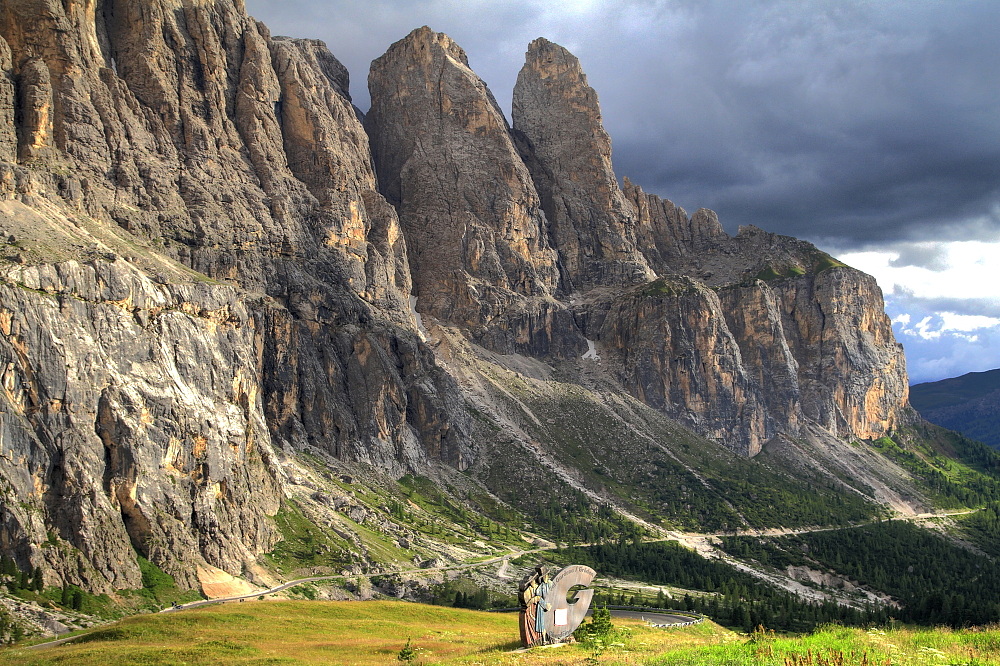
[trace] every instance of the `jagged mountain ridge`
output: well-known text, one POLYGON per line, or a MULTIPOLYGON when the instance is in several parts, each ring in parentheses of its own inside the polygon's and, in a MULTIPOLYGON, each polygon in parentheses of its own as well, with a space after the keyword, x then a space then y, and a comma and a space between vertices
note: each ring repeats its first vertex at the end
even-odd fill
MULTIPOLYGON (((753 456, 769 441, 780 449, 814 455, 804 441, 878 437, 908 422, 905 367, 873 279, 831 259, 808 244, 747 227, 731 239, 710 211, 687 212, 629 183, 619 187, 595 96, 575 56, 543 39, 533 42, 515 92, 513 128, 454 41, 427 28, 417 29, 374 63, 369 79, 373 103, 363 123, 348 98, 347 72, 320 42, 273 37, 235 0, 5 0, 0 12, 0 217, 7 242, 0 299, 4 498, 0 543, 23 566, 43 566, 51 583, 72 582, 99 591, 138 584, 133 548, 192 586, 211 567, 254 579, 257 558, 278 539, 269 520, 288 488, 287 461, 309 450, 398 477, 406 471, 469 470, 497 491, 496 458, 553 469, 594 498, 629 504, 572 472, 572 461, 547 448, 557 437, 527 423, 539 417, 524 398, 502 407, 506 372, 537 381, 543 395, 561 367, 575 377, 558 385, 596 388, 615 405, 644 404, 741 455, 753 456), (480 416, 509 436, 484 442, 480 416)), ((653 432, 615 406, 619 427, 653 432)), ((900 482, 887 477, 873 494, 888 502, 900 482)), ((810 465, 829 471, 846 449, 810 465)))
POLYGON ((610 142, 601 125, 596 97, 574 56, 543 38, 532 43, 514 91, 514 127, 508 128, 487 89, 468 67, 464 52, 448 38, 423 27, 391 47, 373 66, 369 81, 373 102, 367 120, 382 188, 397 207, 409 247, 434 247, 435 256, 412 262, 416 296, 431 303, 426 312, 471 331, 474 339, 495 350, 536 356, 582 354, 587 350, 581 338, 602 340, 610 353, 643 352, 643 360, 624 359, 620 380, 635 395, 751 456, 778 431, 795 434, 800 411, 835 434, 874 437, 893 427, 906 407, 905 363, 883 312, 866 306, 882 299, 872 278, 838 264, 809 244, 748 228, 731 240, 710 211, 700 211, 693 217, 628 183, 629 198, 619 187, 610 163, 610 142), (524 188, 523 165, 527 166, 536 190, 516 197, 527 206, 482 213, 478 201, 511 173, 524 188), (619 298, 631 288, 648 283, 657 273, 681 287, 639 288, 637 300, 619 298), (552 289, 549 253, 543 251, 546 232, 559 257, 560 283, 552 289), (768 411, 766 395, 791 392, 786 408, 768 411), (456 232, 447 233, 452 251, 438 237, 441 221, 451 219, 456 232), (572 311, 575 326, 551 326, 562 310, 572 311), (482 225, 467 223, 466 216, 493 222, 484 243, 482 225), (759 335, 770 337, 772 354, 759 354, 759 335), (621 340, 633 332, 648 337, 641 346, 621 340), (507 268, 510 257, 535 257, 516 268, 507 268), (851 377, 855 386, 837 386, 834 375, 851 377), (656 272, 640 249, 641 237, 650 251, 656 272), (746 312, 758 313, 759 321, 733 319, 746 312), (497 167, 482 170, 479 160, 485 155, 497 167), (684 322, 674 316, 688 310, 693 314, 684 322), (634 374, 655 366, 655 371, 640 378, 634 374), (473 82, 455 92, 455 81, 473 82), (539 245, 533 253, 525 238, 539 245))

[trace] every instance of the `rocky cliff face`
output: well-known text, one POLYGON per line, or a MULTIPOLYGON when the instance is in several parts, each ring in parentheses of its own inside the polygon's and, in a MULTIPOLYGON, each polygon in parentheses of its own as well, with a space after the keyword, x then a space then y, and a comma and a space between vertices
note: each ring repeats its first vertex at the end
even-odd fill
MULTIPOLYGON (((871 433, 869 418, 889 428, 902 401, 899 349, 891 348, 875 361, 865 353, 818 359, 819 340, 803 342, 801 321, 814 321, 821 313, 781 304, 782 296, 758 276, 809 290, 816 275, 835 264, 808 244, 750 229, 730 239, 713 212, 701 209, 690 219, 684 211, 626 181, 622 192, 610 166, 610 141, 601 124, 597 99, 574 56, 541 38, 531 44, 515 90, 513 131, 507 126, 485 84, 469 70, 464 52, 446 36, 422 27, 395 45, 374 64, 369 81, 374 106, 366 118, 383 192, 396 206, 415 258, 414 273, 422 313, 461 327, 476 340, 497 351, 566 358, 583 351, 581 333, 618 359, 621 383, 629 392, 734 449, 752 455, 776 432, 797 433, 805 396, 809 416, 835 432, 871 433), (871 384, 836 394, 816 366, 832 363, 871 384), (652 279, 652 266, 663 278, 624 297, 622 289, 652 279)), ((846 348, 865 347, 861 332, 842 327, 833 337, 846 348)), ((884 317, 866 328, 882 350, 888 329, 884 317)))
POLYGON ((281 493, 259 394, 261 381, 254 354, 255 327, 250 312, 231 286, 156 284, 125 261, 71 262, 5 269, 0 287, 0 360, 3 364, 3 439, 4 519, 0 532, 0 542, 24 564, 46 565, 52 585, 69 580, 98 591, 142 587, 133 549, 160 563, 186 585, 196 584, 196 568, 212 562, 236 576, 276 541, 276 532, 265 516, 275 513, 281 493))
POLYGON ((556 252, 550 244, 548 224, 530 174, 518 154, 505 119, 488 88, 469 67, 464 51, 448 37, 423 27, 390 47, 386 54, 373 63, 369 81, 373 103, 366 120, 382 193, 396 206, 412 258, 414 292, 421 312, 457 325, 494 348, 537 354, 573 353, 583 345, 564 307, 554 300, 559 278, 556 252))
MULTIPOLYGON (((516 87, 512 129, 457 43, 424 27, 393 45, 370 70, 371 109, 363 123, 348 94, 348 73, 320 41, 274 38, 234 0, 4 0, 0 13, 0 357, 2 435, 0 545, 24 566, 45 566, 48 580, 102 590, 138 585, 137 551, 193 586, 200 566, 252 577, 256 558, 279 538, 271 520, 286 488, 282 461, 301 452, 319 452, 397 477, 409 471, 474 468, 491 484, 471 414, 499 424, 505 416, 474 388, 501 364, 539 377, 599 356, 607 392, 630 395, 734 451, 753 456, 775 435, 804 435, 818 427, 842 437, 878 437, 907 418, 905 368, 873 281, 802 242, 747 228, 730 238, 711 211, 686 212, 615 177, 597 100, 575 56, 542 38, 532 43, 516 87), (431 335, 418 327, 413 300, 431 335)), ((512 441, 545 461, 548 442, 513 428, 512 441)))
POLYGON ((755 369, 751 359, 745 359, 727 322, 723 306, 718 295, 702 283, 686 276, 658 279, 614 300, 597 334, 603 353, 613 353, 619 360, 621 380, 631 393, 647 404, 667 412, 700 433, 746 455, 755 455, 774 432, 761 387, 751 373, 755 369))
POLYGON ((696 275, 706 280, 712 276, 700 270, 698 262, 701 255, 711 253, 714 247, 728 238, 715 213, 707 209, 699 209, 690 219, 685 211, 668 200, 643 192, 641 188, 625 177, 623 190, 625 195, 635 208, 637 217, 636 230, 638 246, 651 267, 659 274, 675 272, 696 275))
POLYGON ((98 590, 132 586, 138 581, 133 548, 191 584, 199 562, 242 574, 278 538, 268 518, 277 509, 282 475, 271 452, 313 446, 346 459, 367 461, 393 473, 437 459, 462 468, 471 454, 457 389, 419 340, 408 309, 410 275, 405 242, 395 211, 376 191, 366 134, 347 96, 347 73, 318 41, 274 40, 234 2, 59 2, 15 0, 0 8, 0 140, 6 257, 52 274, 44 288, 9 272, 4 302, 15 326, 1 359, 10 388, 4 408, 8 485, 0 542, 25 566, 47 565, 53 582, 69 581, 98 590), (25 385, 55 393, 58 408, 24 404, 25 385), (104 278, 111 255, 120 266, 112 289, 104 278), (47 529, 69 547, 41 549, 47 529), (212 288, 183 286, 227 280, 212 288))

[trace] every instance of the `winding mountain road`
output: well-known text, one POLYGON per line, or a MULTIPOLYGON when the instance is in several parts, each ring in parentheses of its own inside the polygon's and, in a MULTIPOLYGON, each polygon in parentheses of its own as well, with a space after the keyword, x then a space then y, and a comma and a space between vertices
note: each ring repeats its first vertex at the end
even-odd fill
POLYGON ((163 609, 159 613, 169 613, 201 606, 219 603, 226 603, 256 598, 280 592, 303 583, 332 580, 340 580, 356 578, 361 576, 368 577, 401 574, 407 574, 436 573, 476 568, 500 563, 496 577, 503 578, 511 578, 507 571, 510 559, 547 550, 553 549, 553 546, 514 552, 479 561, 435 567, 402 569, 375 573, 330 575, 307 577, 286 582, 270 589, 236 596, 198 601, 163 609))
MULTIPOLYGON (((292 580, 267 590, 236 596, 198 601, 163 609, 160 613, 168 613, 210 604, 236 602, 277 593, 303 583, 332 580, 341 580, 365 576, 404 574, 433 573, 471 569, 499 563, 497 578, 509 579, 508 567, 511 560, 522 556, 557 549, 556 545, 517 551, 478 561, 436 567, 404 569, 367 574, 348 574, 317 576, 292 580)), ((715 537, 732 536, 728 533, 670 533, 670 535, 659 539, 650 539, 649 542, 670 541, 678 541, 700 552, 704 550, 709 539, 715 537)), ((763 536, 779 536, 857 528, 872 524, 877 521, 870 521, 848 526, 819 526, 810 528, 776 529, 748 531, 747 534, 763 536)), ((909 520, 916 521, 974 513, 980 509, 920 514, 893 518, 895 520, 909 520)), ((583 547, 595 544, 578 544, 583 547)))

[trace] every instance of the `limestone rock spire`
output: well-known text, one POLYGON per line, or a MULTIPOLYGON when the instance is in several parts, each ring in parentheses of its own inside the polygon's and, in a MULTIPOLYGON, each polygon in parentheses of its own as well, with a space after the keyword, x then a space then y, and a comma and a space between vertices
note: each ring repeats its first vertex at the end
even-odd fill
POLYGON ((597 94, 590 86, 577 58, 564 48, 540 37, 530 44, 514 90, 512 121, 524 158, 530 169, 550 224, 553 242, 560 254, 563 288, 567 291, 585 290, 597 286, 621 286, 645 282, 654 276, 636 244, 636 210, 622 193, 612 168, 610 138, 603 127, 597 94))
POLYGON ((556 255, 549 244, 544 215, 530 175, 511 140, 509 126, 485 83, 470 69, 463 49, 447 36, 423 26, 391 46, 383 56, 373 62, 369 80, 372 104, 366 119, 381 192, 396 206, 405 232, 413 270, 414 293, 419 297, 421 311, 447 321, 473 326, 485 325, 526 297, 547 297, 557 285, 556 255))

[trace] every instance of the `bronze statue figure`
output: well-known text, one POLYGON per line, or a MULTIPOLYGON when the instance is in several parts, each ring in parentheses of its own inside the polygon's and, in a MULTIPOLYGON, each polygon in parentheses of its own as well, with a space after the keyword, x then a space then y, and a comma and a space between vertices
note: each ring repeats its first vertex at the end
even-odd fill
POLYGON ((545 615, 548 603, 546 599, 549 589, 549 580, 546 568, 540 566, 520 584, 519 599, 522 609, 520 615, 520 631, 522 643, 526 648, 545 643, 545 615))

